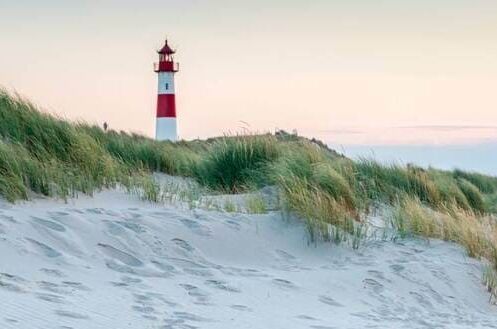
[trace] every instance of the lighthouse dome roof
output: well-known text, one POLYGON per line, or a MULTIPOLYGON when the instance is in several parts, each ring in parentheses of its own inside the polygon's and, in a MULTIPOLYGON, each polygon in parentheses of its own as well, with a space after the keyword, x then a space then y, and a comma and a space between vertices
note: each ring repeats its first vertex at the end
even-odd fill
POLYGON ((160 54, 164 54, 168 55, 176 53, 175 52, 168 44, 167 40, 165 40, 165 44, 164 45, 158 52, 160 54))

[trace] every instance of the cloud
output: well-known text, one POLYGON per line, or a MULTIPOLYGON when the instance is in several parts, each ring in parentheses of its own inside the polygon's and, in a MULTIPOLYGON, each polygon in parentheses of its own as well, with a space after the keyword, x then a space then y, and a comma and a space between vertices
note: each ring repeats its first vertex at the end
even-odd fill
POLYGON ((474 130, 491 130, 489 131, 497 130, 497 126, 470 125, 416 125, 412 126, 401 126, 391 127, 394 129, 411 129, 422 130, 443 131, 451 131, 474 130))
POLYGON ((472 144, 492 142, 497 142, 497 126, 473 125, 414 125, 412 126, 368 127, 340 127, 316 131, 307 131, 306 135, 318 137, 326 141, 332 142, 336 144, 343 144, 366 145, 370 144, 385 145, 440 145, 463 144, 472 144))

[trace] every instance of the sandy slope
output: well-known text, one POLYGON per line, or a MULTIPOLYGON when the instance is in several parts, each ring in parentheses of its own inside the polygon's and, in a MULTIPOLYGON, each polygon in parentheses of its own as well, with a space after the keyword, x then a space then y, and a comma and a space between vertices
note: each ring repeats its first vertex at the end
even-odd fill
POLYGON ((280 214, 256 215, 230 214, 200 210, 184 210, 141 202, 130 196, 117 192, 103 192, 92 198, 81 198, 68 204, 45 200, 14 205, 0 203, 0 328, 316 328, 497 328, 497 308, 488 303, 488 296, 480 283, 481 269, 479 263, 465 257, 461 248, 447 243, 410 241, 399 244, 388 242, 372 243, 358 251, 328 245, 308 246, 302 224, 282 219, 280 214))

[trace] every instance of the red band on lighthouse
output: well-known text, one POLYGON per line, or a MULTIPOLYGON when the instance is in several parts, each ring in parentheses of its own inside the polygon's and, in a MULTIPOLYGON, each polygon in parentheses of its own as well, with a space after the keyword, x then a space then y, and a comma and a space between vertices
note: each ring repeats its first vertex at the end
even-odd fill
POLYGON ((165 117, 176 118, 175 98, 175 94, 160 94, 158 95, 157 104, 157 113, 156 117, 158 118, 165 117))

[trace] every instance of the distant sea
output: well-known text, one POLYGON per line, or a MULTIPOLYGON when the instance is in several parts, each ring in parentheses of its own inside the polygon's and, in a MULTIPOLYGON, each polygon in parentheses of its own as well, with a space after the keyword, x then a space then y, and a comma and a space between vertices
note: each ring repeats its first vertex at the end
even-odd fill
POLYGON ((329 146, 348 157, 356 159, 362 157, 372 158, 382 163, 415 164, 424 167, 430 166, 441 169, 452 169, 457 168, 497 176, 497 141, 492 143, 440 145, 345 145, 329 144, 329 146))

